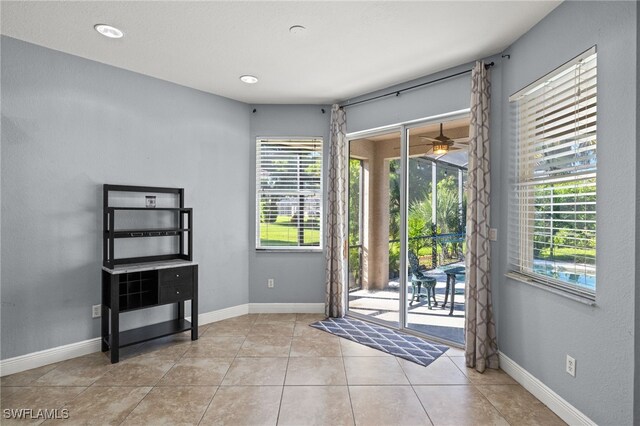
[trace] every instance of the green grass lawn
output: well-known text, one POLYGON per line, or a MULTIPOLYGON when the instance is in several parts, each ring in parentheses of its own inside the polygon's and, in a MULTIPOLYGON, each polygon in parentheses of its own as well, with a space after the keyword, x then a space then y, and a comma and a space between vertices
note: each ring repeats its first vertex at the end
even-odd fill
MULTIPOLYGON (((298 229, 295 225, 291 223, 290 217, 286 216, 278 216, 275 223, 261 223, 260 228, 261 246, 298 246, 298 229)), ((315 246, 319 245, 320 234, 319 229, 305 229, 304 234, 304 245, 315 246)))
POLYGON ((553 259, 551 257, 549 248, 546 248, 539 251, 539 254, 535 255, 536 259, 553 260, 558 260, 563 261, 574 262, 576 257, 579 259, 582 257, 586 256, 591 262, 595 262, 595 249, 584 249, 564 247, 558 247, 554 248, 554 252, 553 259))

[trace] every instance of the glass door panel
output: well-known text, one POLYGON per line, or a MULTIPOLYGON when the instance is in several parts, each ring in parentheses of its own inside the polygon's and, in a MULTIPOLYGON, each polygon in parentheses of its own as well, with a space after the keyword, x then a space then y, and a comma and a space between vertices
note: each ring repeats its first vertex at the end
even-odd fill
POLYGON ((451 140, 446 147, 446 152, 436 152, 433 146, 440 134, 440 122, 409 129, 407 137, 407 246, 407 282, 406 327, 417 332, 464 345, 464 247, 466 200, 464 187, 468 160, 468 137, 469 119, 465 118, 442 123, 442 133, 451 140), (455 277, 455 285, 451 284, 455 277))
POLYGON ((349 222, 348 226, 349 234, 348 279, 349 283, 348 308, 350 314, 365 316, 400 328, 400 210, 401 161, 400 157, 401 135, 399 131, 349 141, 349 222))

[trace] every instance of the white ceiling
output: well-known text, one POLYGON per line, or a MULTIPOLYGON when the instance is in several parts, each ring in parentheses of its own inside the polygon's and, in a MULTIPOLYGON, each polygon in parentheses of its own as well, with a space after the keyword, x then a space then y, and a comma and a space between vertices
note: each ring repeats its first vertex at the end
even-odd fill
POLYGON ((317 104, 345 100, 355 96, 499 53, 538 22, 558 5, 560 1, 474 1, 470 2, 340 1, 308 1, 256 2, 234 1, 150 2, 146 1, 14 2, 1 1, 1 34, 57 50, 249 103, 270 103, 317 104), (114 40, 100 36, 92 27, 98 23, 106 23, 124 30, 125 38, 114 40), (254 74, 261 80, 255 85, 243 84, 238 77, 243 74, 254 74), (308 29, 301 35, 289 34, 291 25, 303 25, 308 29))

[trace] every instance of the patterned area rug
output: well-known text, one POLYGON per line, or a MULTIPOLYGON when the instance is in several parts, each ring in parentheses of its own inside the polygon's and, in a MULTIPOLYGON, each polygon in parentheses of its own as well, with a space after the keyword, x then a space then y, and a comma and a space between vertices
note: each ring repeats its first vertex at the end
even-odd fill
POLYGON ((390 354, 426 366, 442 355, 449 347, 429 342, 414 336, 399 332, 380 326, 349 318, 328 318, 309 325, 310 326, 390 354))

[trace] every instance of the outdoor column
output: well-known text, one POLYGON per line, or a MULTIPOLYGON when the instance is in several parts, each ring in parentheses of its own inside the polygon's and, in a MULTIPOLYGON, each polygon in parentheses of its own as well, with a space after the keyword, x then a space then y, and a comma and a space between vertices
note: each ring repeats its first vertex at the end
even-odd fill
POLYGON ((369 189, 369 217, 368 274, 368 289, 382 289, 388 284, 389 266, 389 163, 377 152, 379 144, 373 144, 374 149, 373 166, 370 170, 369 189))
POLYGON ((380 141, 358 140, 357 143, 352 143, 350 149, 350 155, 363 160, 362 199, 362 288, 366 290, 377 290, 385 288, 389 281, 389 234, 390 212, 390 181, 389 164, 391 153, 397 154, 389 144, 380 141))
MULTIPOLYGON (((370 275, 369 270, 370 260, 369 256, 370 240, 370 236, 369 231, 371 226, 370 215, 371 174, 372 162, 371 153, 368 151, 368 156, 363 160, 362 179, 361 189, 362 193, 362 203, 361 207, 362 211, 361 230, 362 260, 361 271, 362 275, 361 280, 361 285, 363 289, 368 289, 370 286, 370 275)), ((362 143, 358 145, 361 147, 362 143)))

